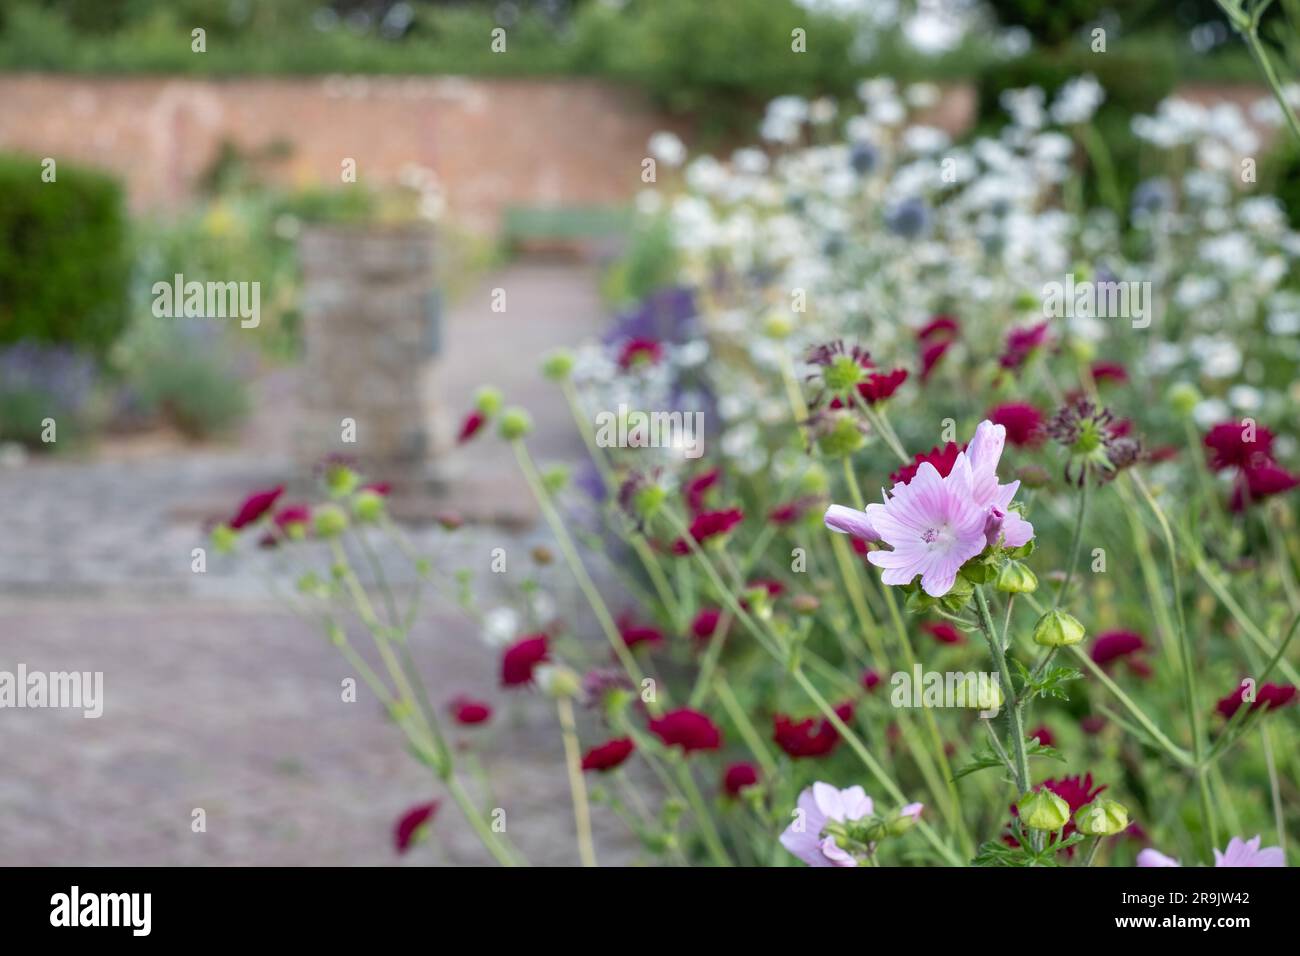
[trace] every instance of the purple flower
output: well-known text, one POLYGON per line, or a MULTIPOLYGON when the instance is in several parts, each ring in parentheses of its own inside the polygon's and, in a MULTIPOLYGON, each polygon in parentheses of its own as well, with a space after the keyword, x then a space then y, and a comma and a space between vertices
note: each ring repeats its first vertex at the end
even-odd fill
MULTIPOLYGON (((1286 867, 1284 851, 1279 847, 1261 848, 1261 837, 1258 835, 1247 842, 1238 837, 1233 837, 1224 851, 1214 850, 1215 868, 1248 867, 1286 867)), ((1138 867, 1180 867, 1180 862, 1151 848, 1147 848, 1139 853, 1136 861, 1138 867)))
POLYGON ((871 815, 874 808, 872 799, 866 795, 861 785, 840 790, 829 784, 818 782, 800 792, 794 821, 780 836, 781 845, 808 865, 816 867, 852 867, 857 865, 856 859, 836 843, 834 838, 823 833, 828 823, 855 822, 871 815))
POLYGON ((881 537, 870 524, 865 512, 839 505, 830 505, 825 513, 824 520, 826 527, 836 532, 845 533, 868 542, 879 541, 881 537))
POLYGON ((1261 849, 1261 837, 1258 835, 1247 842, 1238 837, 1232 837, 1225 851, 1214 850, 1216 867, 1282 867, 1286 866, 1284 851, 1279 847, 1270 847, 1261 849))

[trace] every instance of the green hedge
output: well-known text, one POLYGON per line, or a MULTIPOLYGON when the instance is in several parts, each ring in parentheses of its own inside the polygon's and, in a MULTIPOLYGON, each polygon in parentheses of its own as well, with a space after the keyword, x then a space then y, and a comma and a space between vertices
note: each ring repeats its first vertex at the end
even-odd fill
POLYGON ((54 182, 44 182, 41 159, 0 156, 0 344, 28 340, 67 344, 103 354, 121 332, 127 320, 126 304, 130 269, 122 192, 113 178, 57 163, 54 182))

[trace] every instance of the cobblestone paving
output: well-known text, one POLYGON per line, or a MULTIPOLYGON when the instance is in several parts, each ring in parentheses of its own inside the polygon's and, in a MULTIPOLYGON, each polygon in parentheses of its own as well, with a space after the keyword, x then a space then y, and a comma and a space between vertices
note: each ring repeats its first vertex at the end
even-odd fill
MULTIPOLYGON (((440 795, 433 779, 403 749, 400 736, 363 686, 355 703, 342 702, 339 681, 354 674, 316 629, 269 599, 270 593, 291 581, 275 552, 260 552, 233 566, 210 555, 208 574, 192 574, 189 561, 204 519, 227 512, 248 490, 282 482, 292 467, 281 443, 293 388, 291 375, 266 384, 286 394, 271 396, 243 438, 229 447, 125 454, 108 445, 89 458, 53 457, 0 469, 0 669, 104 671, 105 711, 98 720, 59 710, 1 710, 0 733, 7 759, 0 781, 0 864, 383 864, 400 862, 390 842, 393 823, 404 808, 440 795), (193 809, 206 810, 207 833, 190 832, 193 809)), ((488 698, 498 710, 491 724, 459 734, 475 740, 496 793, 481 795, 485 805, 505 808, 509 833, 534 863, 575 864, 571 812, 556 721, 546 701, 530 693, 506 695, 497 688, 497 657, 453 607, 427 601, 411 645, 438 707, 460 691, 488 698)), ((440 373, 448 424, 482 378, 494 379, 534 412, 537 444, 550 460, 580 455, 563 406, 535 372, 539 351, 595 332, 601 320, 593 273, 581 267, 522 264, 493 277, 448 316, 447 345, 440 373), (489 312, 490 288, 508 288, 511 310, 505 317, 489 312)), ((471 445, 446 468, 449 498, 471 510, 486 499, 511 528, 469 525, 457 533, 453 566, 486 566, 492 546, 517 553, 546 538, 497 443, 471 445)), ((488 860, 454 806, 444 800, 433 840, 400 860, 404 863, 474 863, 488 860)), ((602 862, 627 862, 633 855, 620 824, 596 811, 602 862)), ((422 550, 444 533, 427 523, 408 529, 422 550)))

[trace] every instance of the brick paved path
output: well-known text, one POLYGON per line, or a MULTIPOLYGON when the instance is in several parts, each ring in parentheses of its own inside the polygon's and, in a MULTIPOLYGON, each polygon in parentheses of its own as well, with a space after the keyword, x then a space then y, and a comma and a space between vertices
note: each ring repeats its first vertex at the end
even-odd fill
MULTIPOLYGON (((393 821, 405 807, 439 794, 435 782, 406 753, 375 700, 361 687, 356 704, 341 701, 340 682, 351 670, 319 633, 270 599, 268 584, 287 583, 269 551, 233 568, 212 557, 207 575, 191 574, 189 557, 203 517, 226 512, 248 490, 283 481, 291 467, 283 437, 291 416, 292 374, 266 382, 266 409, 233 447, 128 454, 111 445, 91 459, 47 458, 0 470, 0 669, 104 671, 105 713, 99 720, 60 710, 0 710, 5 769, 0 775, 0 864, 382 864, 398 862, 390 844, 393 821), (191 833, 191 812, 206 810, 207 833, 191 833)), ((541 350, 590 335, 602 322, 593 272, 583 267, 519 264, 489 278, 449 315, 442 372, 447 427, 481 379, 494 380, 535 412, 537 444, 551 461, 581 454, 562 405, 534 370, 541 350), (510 311, 502 316, 489 311, 490 288, 508 288, 510 311)), ((460 691, 485 696, 499 708, 491 725, 460 735, 476 739, 497 794, 488 804, 506 808, 508 831, 533 862, 576 863, 570 810, 555 719, 546 701, 533 694, 505 696, 497 687, 496 656, 454 608, 432 601, 413 635, 413 652, 438 706, 460 691)), ((497 443, 472 445, 445 468, 452 502, 519 527, 533 512, 497 443)), ((482 525, 460 531, 454 565, 486 567, 491 547, 521 552, 546 536, 541 529, 482 525)), ((445 803, 434 843, 417 848, 403 862, 479 862, 488 859, 452 805, 445 803)), ((621 827, 597 810, 604 863, 632 857, 621 827)), ((425 525, 410 530, 421 547, 443 532, 425 525)), ((556 600, 570 601, 556 568, 556 600)))

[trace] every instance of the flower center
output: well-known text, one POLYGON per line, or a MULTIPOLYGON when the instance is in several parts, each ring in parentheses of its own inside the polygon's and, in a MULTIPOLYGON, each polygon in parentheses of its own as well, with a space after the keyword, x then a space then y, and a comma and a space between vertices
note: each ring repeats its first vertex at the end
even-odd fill
POLYGON ((934 543, 939 538, 939 530, 935 528, 929 528, 922 535, 922 539, 925 543, 930 544, 934 543))

